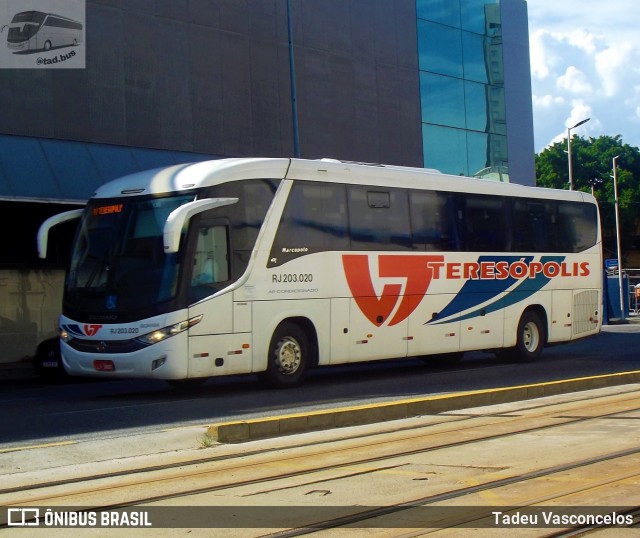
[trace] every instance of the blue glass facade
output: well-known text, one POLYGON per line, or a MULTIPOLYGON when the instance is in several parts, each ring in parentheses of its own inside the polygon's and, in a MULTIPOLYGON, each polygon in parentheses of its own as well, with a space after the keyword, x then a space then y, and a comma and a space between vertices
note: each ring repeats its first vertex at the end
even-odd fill
POLYGON ((32 200, 85 203, 100 185, 119 177, 144 170, 217 158, 221 156, 179 151, 155 150, 155 149, 50 139, 45 138, 14 136, 0 134, 0 200, 15 200, 28 201, 32 200))
POLYGON ((502 180, 508 180, 508 167, 507 132, 501 11, 500 0, 416 0, 424 166, 438 169, 446 173, 465 175, 485 175, 490 171, 495 178, 499 170, 502 180))

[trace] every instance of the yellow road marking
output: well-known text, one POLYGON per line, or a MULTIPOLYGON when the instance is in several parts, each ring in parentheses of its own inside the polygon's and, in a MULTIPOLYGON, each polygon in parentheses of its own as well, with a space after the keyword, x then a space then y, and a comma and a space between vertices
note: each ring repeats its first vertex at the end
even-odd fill
POLYGON ((75 444, 77 444, 77 441, 68 441, 64 442, 50 443, 38 445, 19 446, 10 448, 0 449, 0 454, 19 451, 26 450, 30 450, 42 448, 48 448, 60 446, 65 446, 75 444))

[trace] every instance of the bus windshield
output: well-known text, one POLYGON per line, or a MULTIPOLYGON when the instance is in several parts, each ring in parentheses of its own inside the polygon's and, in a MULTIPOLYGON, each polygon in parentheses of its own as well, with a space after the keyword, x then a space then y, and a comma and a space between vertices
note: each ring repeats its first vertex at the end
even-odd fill
POLYGON ((33 36, 36 34, 46 15, 45 13, 34 11, 29 11, 16 14, 13 19, 9 27, 8 37, 7 38, 8 42, 18 43, 29 40, 33 36))
POLYGON ((138 200, 103 201, 90 203, 80 224, 75 241, 70 267, 65 284, 65 306, 74 310, 97 312, 104 316, 144 309, 173 298, 176 294, 179 265, 177 254, 164 254, 163 239, 163 227, 169 214, 178 207, 193 200, 193 194, 175 197, 138 200))

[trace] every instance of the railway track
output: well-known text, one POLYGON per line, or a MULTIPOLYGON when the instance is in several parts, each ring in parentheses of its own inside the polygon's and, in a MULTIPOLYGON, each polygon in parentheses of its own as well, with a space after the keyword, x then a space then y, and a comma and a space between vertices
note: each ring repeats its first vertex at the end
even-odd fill
POLYGON ((203 529, 210 527, 234 529, 234 535, 287 537, 315 533, 338 536, 342 532, 381 536, 462 535, 471 528, 514 531, 523 536, 571 536, 602 531, 603 526, 583 524, 583 519, 568 520, 568 525, 544 528, 544 515, 564 515, 580 510, 620 514, 627 527, 637 525, 640 502, 640 401, 638 387, 631 386, 594 395, 594 391, 563 396, 560 401, 547 399, 442 414, 368 428, 341 430, 295 437, 286 445, 253 442, 221 455, 214 447, 199 458, 159 466, 0 487, 0 504, 7 507, 71 507, 87 511, 149 509, 162 520, 162 511, 191 510, 202 520, 183 526, 203 529), (537 525, 510 523, 524 513, 538 515, 537 525))

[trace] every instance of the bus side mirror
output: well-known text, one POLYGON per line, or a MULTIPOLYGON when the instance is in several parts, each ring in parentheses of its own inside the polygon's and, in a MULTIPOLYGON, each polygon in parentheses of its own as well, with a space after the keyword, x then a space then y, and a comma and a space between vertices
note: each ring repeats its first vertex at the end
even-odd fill
POLYGON ((185 222, 195 215, 202 212, 218 207, 234 204, 238 202, 239 198, 214 198, 210 199, 199 200, 185 204, 177 208, 169 214, 165 223, 163 231, 164 252, 168 254, 177 252, 179 248, 181 233, 185 222))
POLYGON ((47 257, 48 238, 49 230, 53 227, 64 222, 78 218, 82 215, 84 209, 77 209, 58 214, 48 218, 40 225, 37 236, 37 244, 38 256, 43 259, 47 257))

